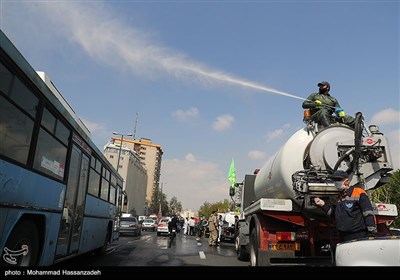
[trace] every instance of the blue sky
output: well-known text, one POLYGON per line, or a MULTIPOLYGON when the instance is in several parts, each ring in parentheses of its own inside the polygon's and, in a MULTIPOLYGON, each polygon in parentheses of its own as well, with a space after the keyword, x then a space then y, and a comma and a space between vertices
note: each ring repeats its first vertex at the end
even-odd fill
POLYGON ((347 114, 353 115, 360 110, 364 115, 366 124, 377 124, 389 140, 395 169, 400 168, 399 29, 399 1, 154 1, 0 1, 0 27, 36 70, 46 72, 91 131, 94 141, 101 149, 111 139, 113 131, 126 134, 134 132, 137 114, 136 138, 149 138, 163 148, 162 176, 163 190, 169 199, 175 195, 185 208, 196 209, 206 201, 211 202, 228 199, 229 182, 227 178, 230 162, 234 158, 238 182, 264 164, 294 132, 303 127, 301 106, 303 98, 316 91, 318 82, 325 80, 331 82, 331 94, 337 98, 347 114))

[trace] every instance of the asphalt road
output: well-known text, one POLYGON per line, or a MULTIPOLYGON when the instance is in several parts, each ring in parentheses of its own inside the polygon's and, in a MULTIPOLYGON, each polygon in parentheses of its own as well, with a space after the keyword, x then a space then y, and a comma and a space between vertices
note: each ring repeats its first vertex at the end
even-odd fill
POLYGON ((237 267, 248 267, 250 263, 237 260, 236 255, 235 247, 233 243, 221 243, 220 246, 209 246, 207 237, 197 242, 195 237, 181 234, 178 234, 171 246, 169 246, 169 238, 166 236, 159 236, 154 232, 142 232, 142 235, 138 237, 130 236, 121 236, 118 241, 113 243, 107 255, 103 256, 98 256, 94 254, 87 254, 64 261, 53 266, 59 268, 72 266, 87 267, 145 267, 191 267, 195 266, 222 267, 226 267, 230 266, 237 267))

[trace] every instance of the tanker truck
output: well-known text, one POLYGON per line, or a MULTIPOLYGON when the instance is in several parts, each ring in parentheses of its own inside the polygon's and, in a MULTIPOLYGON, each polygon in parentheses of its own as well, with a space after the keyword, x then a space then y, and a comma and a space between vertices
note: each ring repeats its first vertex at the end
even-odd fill
MULTIPOLYGON (((335 265, 335 249, 340 240, 333 221, 318 207, 313 204, 313 197, 319 197, 334 203, 338 193, 331 178, 332 173, 337 170, 344 170, 350 175, 351 184, 361 187, 368 192, 381 186, 389 181, 392 165, 388 141, 375 124, 365 128, 363 115, 359 112, 355 116, 355 128, 338 123, 322 128, 308 119, 304 120, 306 126, 294 133, 280 149, 267 161, 263 167, 245 176, 242 183, 237 183, 230 195, 235 196, 240 193, 240 216, 235 244, 238 260, 249 261, 251 266, 288 265, 335 265)), ((389 236, 388 223, 397 217, 396 204, 381 204, 374 209, 377 224, 378 236, 389 236)))

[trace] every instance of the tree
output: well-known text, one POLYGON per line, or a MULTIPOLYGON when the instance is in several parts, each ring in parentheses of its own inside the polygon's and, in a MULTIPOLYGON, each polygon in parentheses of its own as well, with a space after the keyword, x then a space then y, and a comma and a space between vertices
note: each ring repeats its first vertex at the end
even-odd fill
POLYGON ((165 193, 161 192, 161 189, 158 187, 156 187, 153 192, 149 208, 149 213, 154 213, 158 214, 160 209, 160 204, 161 206, 161 215, 164 216, 171 216, 182 211, 182 205, 180 201, 175 196, 171 198, 170 202, 167 201, 167 197, 165 193))
POLYGON ((177 197, 173 196, 170 201, 169 204, 169 211, 168 211, 170 214, 171 215, 179 213, 182 211, 182 204, 177 199, 177 197))
POLYGON ((167 200, 166 194, 162 193, 160 194, 161 206, 161 211, 162 211, 161 215, 163 216, 167 216, 169 212, 170 212, 169 207, 167 200))
POLYGON ((200 207, 199 212, 198 210, 200 216, 205 215, 203 216, 209 217, 212 213, 213 211, 224 212, 229 212, 232 207, 232 202, 231 202, 227 199, 222 200, 224 201, 213 202, 215 203, 204 202, 204 204, 200 207))
POLYGON ((157 188, 154 188, 151 199, 149 207, 149 213, 158 213, 161 199, 160 195, 161 193, 159 187, 155 187, 157 188))
MULTIPOLYGON (((375 203, 381 203, 394 204, 397 206, 397 210, 400 211, 400 169, 393 173, 388 183, 375 190, 374 189, 371 193, 371 201, 375 203)), ((399 218, 398 218, 394 221, 392 226, 397 228, 400 227, 400 222, 399 218)))

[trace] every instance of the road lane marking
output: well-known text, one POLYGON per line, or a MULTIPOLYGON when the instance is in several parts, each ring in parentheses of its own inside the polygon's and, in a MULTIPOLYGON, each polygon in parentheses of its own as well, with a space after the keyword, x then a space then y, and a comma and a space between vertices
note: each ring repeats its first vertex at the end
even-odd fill
POLYGON ((206 259, 206 257, 204 251, 199 251, 200 260, 201 259, 206 259))

